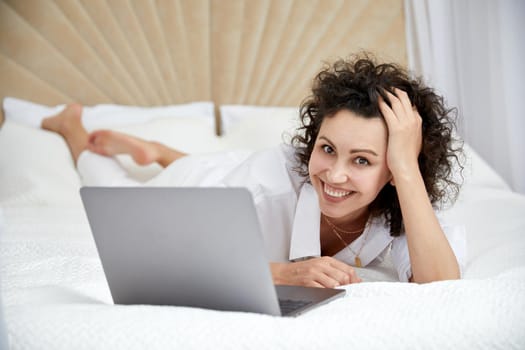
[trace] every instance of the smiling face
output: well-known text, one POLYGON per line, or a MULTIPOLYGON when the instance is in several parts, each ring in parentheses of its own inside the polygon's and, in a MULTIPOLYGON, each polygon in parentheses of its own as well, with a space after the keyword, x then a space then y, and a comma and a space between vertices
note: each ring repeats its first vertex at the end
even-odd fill
POLYGON ((309 160, 309 176, 312 184, 318 195, 320 208, 322 213, 340 223, 354 220, 368 214, 368 206, 377 196, 381 190, 392 178, 386 162, 387 140, 387 127, 383 119, 379 117, 369 118, 361 117, 348 110, 340 110, 334 116, 324 118, 309 160))

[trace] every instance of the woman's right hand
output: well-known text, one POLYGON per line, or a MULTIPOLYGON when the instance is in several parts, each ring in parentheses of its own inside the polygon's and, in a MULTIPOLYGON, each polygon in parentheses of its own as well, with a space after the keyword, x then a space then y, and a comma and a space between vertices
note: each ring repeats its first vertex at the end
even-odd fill
POLYGON ((354 269, 349 265, 331 257, 325 256, 298 262, 286 263, 270 263, 273 280, 275 284, 294 285, 333 288, 351 283, 357 283, 362 281, 357 275, 354 269))

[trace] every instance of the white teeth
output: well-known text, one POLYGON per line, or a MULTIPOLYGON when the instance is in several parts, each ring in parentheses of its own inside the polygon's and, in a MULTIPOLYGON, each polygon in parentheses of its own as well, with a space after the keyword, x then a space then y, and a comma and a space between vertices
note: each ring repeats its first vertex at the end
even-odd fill
POLYGON ((337 197, 340 198, 348 195, 352 192, 348 191, 345 191, 335 190, 331 188, 327 185, 325 183, 324 188, 324 192, 329 195, 333 197, 337 197))

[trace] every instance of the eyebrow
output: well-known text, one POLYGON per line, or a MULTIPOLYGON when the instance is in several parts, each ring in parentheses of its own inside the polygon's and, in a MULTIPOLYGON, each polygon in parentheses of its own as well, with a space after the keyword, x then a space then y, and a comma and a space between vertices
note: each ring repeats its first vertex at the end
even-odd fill
POLYGON ((368 149, 353 149, 349 152, 352 154, 356 153, 360 153, 362 152, 371 154, 375 156, 378 156, 378 154, 372 150, 368 149))
MULTIPOLYGON (((352 149, 351 151, 350 149, 350 154, 361 153, 367 153, 371 154, 375 156, 378 156, 378 154, 374 151, 370 149, 352 149)), ((328 138, 324 136, 320 136, 319 139, 323 139, 332 145, 333 145, 333 141, 332 143, 328 138)))

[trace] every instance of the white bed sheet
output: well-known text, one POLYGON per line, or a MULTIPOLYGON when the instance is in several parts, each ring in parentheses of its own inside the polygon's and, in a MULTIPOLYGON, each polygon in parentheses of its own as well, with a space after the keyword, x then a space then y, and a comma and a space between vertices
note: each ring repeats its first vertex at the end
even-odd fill
MULTIPOLYGON (((155 349, 176 348, 191 349, 214 348, 231 349, 254 348, 266 349, 287 348, 350 348, 354 346, 370 348, 426 348, 430 349, 457 348, 473 349, 520 348, 525 344, 525 335, 522 328, 525 323, 525 267, 509 268, 490 277, 418 285, 398 282, 367 282, 347 287, 347 296, 294 319, 281 318, 247 313, 226 312, 180 307, 136 306, 114 306, 88 229, 80 207, 5 208, 4 213, 9 220, 1 238, 2 270, 4 308, 12 349, 94 349, 98 348, 125 349, 155 349)), ((368 280, 389 279, 390 274, 388 266, 369 271, 368 280)))
MULTIPOLYGON (((0 230, 0 277, 3 306, 11 348, 16 349, 110 349, 221 348, 230 349, 253 348, 270 349, 331 348, 464 349, 525 349, 524 314, 525 304, 525 196, 511 192, 496 174, 470 149, 466 184, 457 205, 444 214, 449 220, 464 222, 467 230, 468 261, 464 280, 439 282, 422 285, 396 282, 395 273, 389 263, 357 271, 366 282, 346 287, 347 296, 297 318, 281 318, 262 315, 164 306, 117 306, 113 305, 78 194, 79 183, 63 142, 54 135, 8 122, 0 132, 0 158, 2 186, 8 181, 16 190, 3 188, 0 192, 0 207, 4 220, 4 228, 0 230), (15 147, 27 162, 15 162, 16 156, 1 150, 15 147), (38 142, 45 146, 43 150, 35 149, 38 142), (56 174, 62 174, 62 181, 57 181, 56 174), (45 153, 47 161, 38 161, 45 153)), ((169 143, 174 146, 181 143, 199 152, 243 147, 262 148, 264 141, 251 145, 243 136, 251 134, 243 127, 231 125, 230 134, 223 138, 207 137, 210 126, 186 119, 157 121, 123 130, 169 143)), ((258 132, 268 134, 267 140, 277 140, 274 115, 270 127, 258 121, 258 132)), ((159 169, 142 169, 128 164, 131 171, 153 174, 159 169)))

